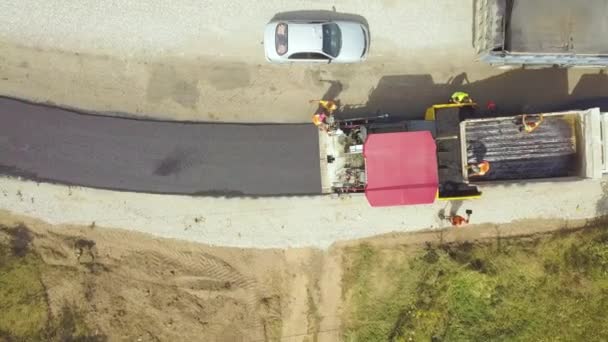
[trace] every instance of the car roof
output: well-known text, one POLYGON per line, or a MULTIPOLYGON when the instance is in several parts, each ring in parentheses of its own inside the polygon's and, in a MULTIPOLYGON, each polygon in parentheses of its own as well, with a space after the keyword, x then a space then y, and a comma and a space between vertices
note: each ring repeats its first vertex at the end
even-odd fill
POLYGON ((288 51, 287 56, 299 52, 318 52, 322 51, 323 44, 322 33, 322 24, 314 23, 288 23, 288 51))
MULTIPOLYGON (((299 20, 276 20, 268 23, 265 29, 264 36, 264 47, 267 58, 271 60, 286 60, 295 53, 323 53, 322 25, 329 23, 337 24, 345 34, 359 29, 360 23, 354 21, 342 20, 333 21, 323 20, 314 21, 310 20, 303 21, 299 20), (284 23, 288 25, 288 51, 283 55, 278 55, 275 46, 275 35, 277 24, 284 23)), ((346 50, 347 45, 344 45, 341 55, 348 54, 346 50)))

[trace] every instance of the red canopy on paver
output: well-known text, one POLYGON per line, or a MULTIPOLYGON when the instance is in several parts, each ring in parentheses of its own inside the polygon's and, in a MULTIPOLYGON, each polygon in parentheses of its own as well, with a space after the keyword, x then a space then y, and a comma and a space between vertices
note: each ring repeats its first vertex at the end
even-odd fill
POLYGON ((438 190, 438 175, 436 149, 435 142, 430 132, 426 131, 419 132, 407 132, 371 134, 367 137, 363 150, 366 169, 366 184, 365 191, 369 204, 374 207, 433 203, 438 190))

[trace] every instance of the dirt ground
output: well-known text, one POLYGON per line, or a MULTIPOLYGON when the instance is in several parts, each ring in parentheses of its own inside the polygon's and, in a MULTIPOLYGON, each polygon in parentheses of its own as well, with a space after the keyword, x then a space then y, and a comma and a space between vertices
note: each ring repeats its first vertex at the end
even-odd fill
POLYGON ((385 254, 407 245, 486 239, 499 239, 504 236, 523 235, 586 225, 590 222, 534 221, 518 222, 508 225, 481 225, 458 229, 420 232, 411 234, 391 234, 368 239, 340 243, 325 251, 314 249, 246 249, 214 247, 168 239, 161 239, 130 231, 94 226, 53 226, 43 222, 3 211, 0 215, 0 226, 5 227, 26 226, 32 236, 30 247, 44 260, 45 268, 42 277, 51 311, 58 313, 67 302, 83 313, 88 327, 98 335, 114 340, 149 341, 180 340, 231 341, 334 341, 341 339, 341 321, 348 308, 343 307, 343 267, 351 263, 344 251, 363 242, 381 248, 385 254))
MULTIPOLYGON (((338 98, 345 104, 363 108, 371 93, 379 84, 383 75, 400 75, 413 68, 419 72, 431 71, 441 61, 436 58, 422 62, 410 59, 393 61, 380 57, 375 63, 335 65, 298 65, 278 66, 263 62, 256 63, 226 60, 207 56, 174 56, 150 58, 127 57, 26 47, 14 42, 0 40, 0 95, 109 115, 184 121, 230 122, 276 122, 281 123, 310 122, 310 114, 317 108, 308 101, 323 98, 338 98)), ((438 84, 463 71, 451 69, 433 73, 438 84)), ((471 53, 455 56, 473 72, 475 68, 470 64, 471 53)), ((480 66, 483 77, 499 72, 486 66, 480 66)), ((436 99, 443 99, 449 90, 433 92, 436 99)), ((426 86, 435 86, 430 76, 422 79, 426 86)), ((399 90, 407 91, 413 81, 403 81, 407 84, 399 90)), ((414 115, 422 115, 423 111, 416 110, 414 115)))
POLYGON ((335 301, 339 296, 326 291, 321 294, 320 287, 339 289, 339 272, 322 272, 332 257, 318 250, 261 250, 207 247, 203 245, 155 238, 142 234, 96 227, 56 226, 3 212, 0 216, 0 224, 4 227, 14 227, 22 223, 31 232, 31 249, 41 256, 46 266, 41 279, 46 289, 51 311, 58 314, 66 302, 83 313, 87 324, 95 334, 113 340, 146 341, 195 340, 216 341, 275 341, 280 339, 298 341, 315 340, 322 323, 322 314, 337 309, 335 301), (323 296, 331 296, 331 300, 326 303, 323 296))
MULTIPOLYGON (((448 57, 441 55, 441 51, 425 49, 399 59, 378 57, 362 64, 328 65, 299 65, 277 66, 266 63, 234 62, 207 56, 188 57, 178 56, 150 58, 123 57, 27 47, 8 41, 0 41, 0 95, 106 115, 181 121, 274 123, 309 123, 311 113, 317 108, 308 101, 322 98, 341 100, 343 115, 356 117, 381 112, 404 118, 420 119, 428 105, 445 102, 453 91, 467 91, 482 105, 491 100, 498 104, 499 110, 506 113, 555 110, 579 101, 604 96, 608 87, 608 76, 595 70, 583 69, 514 69, 506 72, 475 61, 471 50, 463 51, 448 57)), ((589 102, 580 106, 586 108, 598 104, 589 102)))

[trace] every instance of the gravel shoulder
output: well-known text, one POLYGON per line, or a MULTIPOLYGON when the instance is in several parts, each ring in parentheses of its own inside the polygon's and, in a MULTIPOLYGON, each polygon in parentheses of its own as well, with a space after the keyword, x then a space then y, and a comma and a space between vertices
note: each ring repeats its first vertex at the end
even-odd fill
POLYGON ((556 219, 564 222, 593 219, 604 214, 608 206, 604 184, 601 180, 582 180, 567 182, 545 182, 491 186, 482 188, 483 198, 476 200, 448 203, 440 201, 430 205, 378 208, 370 208, 364 196, 334 198, 330 196, 253 198, 198 197, 117 192, 78 187, 69 187, 2 177, 0 181, 0 207, 18 214, 32 216, 54 224, 92 225, 143 232, 158 236, 222 246, 268 248, 307 247, 327 248, 337 241, 356 239, 394 232, 407 232, 445 227, 446 223, 439 218, 440 213, 473 210, 472 224, 501 224, 529 219, 556 219))

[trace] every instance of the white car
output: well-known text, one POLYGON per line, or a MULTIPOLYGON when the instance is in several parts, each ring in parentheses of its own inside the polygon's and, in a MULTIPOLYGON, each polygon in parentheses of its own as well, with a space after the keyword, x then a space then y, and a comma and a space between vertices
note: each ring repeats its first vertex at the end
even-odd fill
POLYGON ((313 62, 324 63, 353 63, 365 61, 369 51, 370 36, 367 28, 362 23, 347 21, 272 21, 266 26, 264 36, 264 46, 266 58, 269 62, 276 63, 304 62, 309 63, 313 62))

